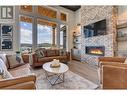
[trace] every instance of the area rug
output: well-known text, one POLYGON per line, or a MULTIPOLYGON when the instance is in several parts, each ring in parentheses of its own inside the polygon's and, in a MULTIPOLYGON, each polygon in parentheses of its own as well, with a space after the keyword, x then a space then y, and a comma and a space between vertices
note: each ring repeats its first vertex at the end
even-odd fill
POLYGON ((71 71, 67 71, 65 74, 65 79, 63 83, 57 84, 53 86, 51 86, 49 82, 47 80, 45 76, 44 70, 40 68, 41 69, 36 69, 31 71, 37 75, 37 89, 47 89, 45 90, 50 89, 61 89, 59 90, 66 89, 66 90, 73 89, 78 89, 76 90, 85 89, 94 89, 98 88, 98 85, 97 85, 90 81, 76 74, 71 71))

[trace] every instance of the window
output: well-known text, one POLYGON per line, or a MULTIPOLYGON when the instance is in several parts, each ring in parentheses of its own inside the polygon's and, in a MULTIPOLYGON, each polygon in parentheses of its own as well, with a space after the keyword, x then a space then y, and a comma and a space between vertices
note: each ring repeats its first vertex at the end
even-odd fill
MULTIPOLYGON (((32 48, 42 47, 47 48, 53 48, 60 45, 60 48, 66 48, 66 30, 57 31, 57 23, 59 23, 59 25, 61 21, 67 21, 67 14, 63 13, 65 12, 60 12, 57 8, 56 10, 50 7, 44 6, 35 6, 27 5, 23 5, 21 6, 20 7, 20 19, 19 23, 20 29, 20 39, 21 51, 26 52, 31 52, 32 48), (33 32, 36 32, 37 34, 38 35, 33 35, 33 32), (58 19, 57 17, 57 12, 59 15, 58 19), (37 45, 38 46, 33 46, 33 45, 37 45), (32 10, 34 9, 35 11, 32 10), (35 30, 37 31, 32 31, 35 30), (34 18, 34 22, 33 20, 34 18), (36 22, 37 20, 37 24, 36 22), (55 22, 52 22, 53 21, 55 22), (36 39, 33 39, 34 38, 36 39)), ((61 26, 60 27, 63 29, 61 26)))
POLYGON ((60 31, 60 48, 63 48, 63 31, 60 31))
POLYGON ((62 48, 66 49, 66 26, 62 24, 60 26, 60 31, 61 29, 60 34, 60 48, 62 48))
POLYGON ((46 16, 52 18, 57 18, 57 12, 49 8, 41 7, 43 6, 39 6, 37 7, 38 9, 37 10, 39 15, 46 16))
POLYGON ((60 20, 65 21, 67 21, 67 17, 65 13, 60 13, 60 20))
POLYGON ((28 5, 30 6, 27 5, 22 6, 20 7, 21 11, 30 12, 32 12, 32 6, 28 5))
POLYGON ((20 16, 20 39, 21 51, 24 52, 31 52, 32 48, 32 18, 25 16, 20 16))
POLYGON ((37 22, 37 46, 39 47, 50 48, 52 46, 54 37, 53 36, 53 26, 57 26, 56 25, 55 23, 40 19, 38 19, 37 22))

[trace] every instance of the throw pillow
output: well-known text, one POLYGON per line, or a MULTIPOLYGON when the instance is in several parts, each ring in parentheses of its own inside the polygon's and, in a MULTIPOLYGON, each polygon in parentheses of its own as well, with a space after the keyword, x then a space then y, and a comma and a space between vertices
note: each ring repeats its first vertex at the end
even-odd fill
POLYGON ((16 53, 16 60, 20 63, 24 63, 21 53, 16 53))
POLYGON ((40 58, 45 57, 45 49, 44 48, 40 48, 36 50, 35 49, 35 53, 39 59, 40 58))
POLYGON ((38 58, 40 58, 44 57, 44 55, 43 51, 39 50, 36 50, 35 52, 38 58))
POLYGON ((126 57, 124 64, 127 64, 127 59, 126 57))
POLYGON ((7 70, 7 68, 3 60, 0 58, 0 68, 4 68, 2 69, 7 70))
POLYGON ((59 50, 60 54, 59 52, 60 56, 65 56, 66 54, 66 50, 62 49, 59 50))
POLYGON ((1 58, 0 60, 0 75, 3 79, 12 78, 12 76, 8 71, 4 62, 1 58))
POLYGON ((13 68, 23 65, 24 63, 17 61, 16 56, 17 55, 7 55, 8 62, 10 66, 10 68, 13 68))
POLYGON ((0 75, 0 80, 3 79, 2 75, 0 75))
POLYGON ((0 74, 2 76, 3 79, 13 78, 13 76, 10 74, 10 72, 8 72, 8 70, 4 70, 4 69, 0 68, 0 71, 1 73, 0 74), (2 72, 1 72, 2 71, 2 72))

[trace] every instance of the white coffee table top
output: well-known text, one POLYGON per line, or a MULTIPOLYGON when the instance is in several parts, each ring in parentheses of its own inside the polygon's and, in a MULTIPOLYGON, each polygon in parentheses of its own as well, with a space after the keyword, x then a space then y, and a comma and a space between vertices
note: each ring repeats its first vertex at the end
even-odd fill
POLYGON ((43 69, 47 71, 48 72, 57 74, 60 73, 64 73, 68 71, 69 69, 69 68, 66 64, 62 63, 60 63, 60 67, 56 68, 51 68, 50 65, 52 62, 48 62, 43 65, 43 69))

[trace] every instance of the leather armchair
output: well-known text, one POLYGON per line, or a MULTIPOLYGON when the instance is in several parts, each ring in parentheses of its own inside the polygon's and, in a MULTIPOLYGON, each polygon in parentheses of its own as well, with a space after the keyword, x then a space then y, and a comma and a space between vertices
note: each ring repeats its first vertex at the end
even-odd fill
POLYGON ((101 67, 103 65, 113 65, 111 64, 115 65, 113 64, 119 64, 124 63, 126 58, 122 57, 99 57, 98 59, 99 63, 99 67, 101 67))
POLYGON ((19 77, 12 78, 10 79, 6 79, 0 80, 0 89, 36 89, 35 83, 36 81, 36 76, 34 74, 30 74, 30 75, 19 77))
MULTIPOLYGON (((121 66, 123 68, 127 68, 127 64, 124 64, 126 58, 122 57, 100 57, 99 59, 98 57, 99 63, 99 70, 100 78, 99 76, 100 82, 101 85, 102 83, 102 88, 105 89, 109 89, 122 88, 120 87, 115 86, 117 87, 114 86, 116 85, 112 86, 112 83, 114 84, 116 84, 112 82, 115 82, 114 80, 117 80, 118 75, 116 78, 116 76, 112 74, 116 69, 114 68, 119 68, 119 72, 122 72, 120 70, 121 66), (112 70, 109 70, 110 69, 112 70)), ((124 75, 121 76, 124 78, 124 75)), ((118 73, 113 73, 116 74, 118 73)), ((122 82, 121 83, 122 85, 122 82)))
POLYGON ((102 66, 102 75, 103 73, 102 80, 103 78, 102 83, 102 88, 105 89, 127 89, 127 75, 126 77, 127 71, 127 64, 119 64, 116 66, 117 65, 113 66, 107 65, 102 66))
POLYGON ((0 89, 36 89, 36 75, 31 72, 30 69, 30 65, 28 64, 23 64, 19 66, 14 68, 10 68, 9 65, 9 63, 6 57, 6 54, 0 54, 0 57, 4 62, 7 68, 7 69, 13 77, 8 79, 7 77, 7 79, 3 79, 1 76, 0 81, 0 89))

